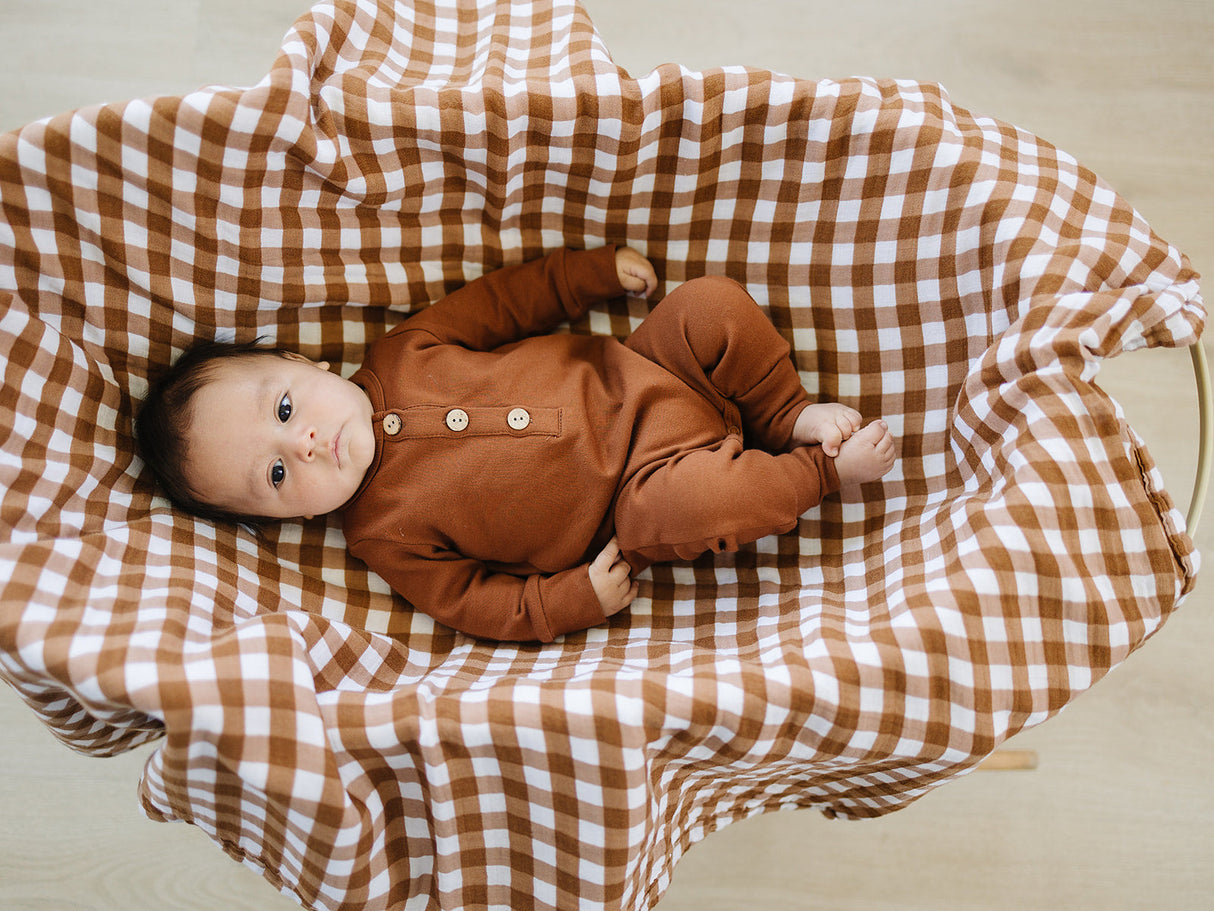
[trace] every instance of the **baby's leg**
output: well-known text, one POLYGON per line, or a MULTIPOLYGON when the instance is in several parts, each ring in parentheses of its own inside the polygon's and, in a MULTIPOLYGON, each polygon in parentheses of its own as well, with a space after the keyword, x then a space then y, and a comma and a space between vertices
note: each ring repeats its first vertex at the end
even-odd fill
POLYGON ((874 421, 854 434, 842 443, 835 465, 841 487, 846 487, 879 479, 892 468, 896 458, 896 449, 893 435, 884 421, 874 421))
POLYGON ((768 451, 779 452, 795 446, 794 430, 798 416, 810 401, 790 357, 790 347, 741 284, 722 276, 696 278, 678 287, 660 302, 625 344, 668 370, 728 413, 732 402, 751 438, 768 451))
POLYGON ((714 447, 699 448, 646 467, 627 483, 617 498, 614 519, 617 539, 630 564, 692 558, 705 551, 730 551, 766 535, 786 532, 796 526, 798 517, 839 486, 833 462, 819 447, 800 447, 788 453, 774 454, 754 449, 744 449, 740 438, 733 434, 714 447))

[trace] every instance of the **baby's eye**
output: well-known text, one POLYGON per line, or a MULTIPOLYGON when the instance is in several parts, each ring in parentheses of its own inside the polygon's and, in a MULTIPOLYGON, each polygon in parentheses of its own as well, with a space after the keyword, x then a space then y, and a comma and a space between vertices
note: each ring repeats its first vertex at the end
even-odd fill
POLYGON ((285 467, 280 459, 271 466, 270 478, 272 485, 277 489, 285 479, 285 467))
POLYGON ((290 397, 288 395, 284 395, 277 408, 277 417, 280 422, 286 423, 291 416, 292 408, 290 397))

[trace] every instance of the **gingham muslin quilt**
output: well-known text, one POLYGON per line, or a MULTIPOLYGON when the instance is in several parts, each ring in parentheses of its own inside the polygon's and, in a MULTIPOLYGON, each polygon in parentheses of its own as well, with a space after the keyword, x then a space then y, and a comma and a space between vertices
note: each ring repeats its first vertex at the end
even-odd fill
MULTIPOLYGON (((139 787, 148 817, 191 822, 307 908, 647 908, 659 899, 683 850, 722 823, 778 808, 810 807, 848 818, 892 812, 972 767, 1010 736, 1053 715, 1153 634, 1192 585, 1198 558, 1147 452, 1095 380, 1102 359, 1143 346, 1192 344, 1206 316, 1192 268, 1114 191, 1064 153, 1013 126, 957 109, 939 86, 882 80, 808 81, 740 67, 693 73, 671 64, 635 79, 615 66, 585 13, 570 0, 321 3, 289 33, 268 77, 250 89, 224 87, 67 113, 0 137, 0 440, 0 674, 68 747, 103 756, 156 740, 139 787), (649 569, 631 611, 547 646, 487 644, 453 633, 408 608, 346 553, 337 519, 248 531, 193 521, 170 510, 131 451, 132 398, 194 337, 267 338, 354 372, 366 344, 413 311, 482 272, 562 247, 628 243, 650 256, 667 288, 701 273, 727 274, 745 283, 790 342, 807 389, 888 421, 900 442, 898 466, 880 482, 807 512, 796 531, 721 557, 649 569)), ((569 329, 627 335, 653 302, 621 300, 569 329)))

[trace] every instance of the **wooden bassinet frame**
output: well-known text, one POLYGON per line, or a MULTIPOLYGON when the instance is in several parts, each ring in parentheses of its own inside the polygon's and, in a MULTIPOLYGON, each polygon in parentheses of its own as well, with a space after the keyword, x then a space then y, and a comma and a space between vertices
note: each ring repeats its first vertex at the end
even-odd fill
POLYGON ((1202 513, 1209 486, 1212 462, 1214 458, 1214 398, 1211 394, 1211 384, 1208 359, 1203 343, 1199 341, 1190 346, 1198 396, 1199 426, 1198 461, 1191 498, 1186 517, 1187 532, 1191 537, 1195 535, 1202 513))

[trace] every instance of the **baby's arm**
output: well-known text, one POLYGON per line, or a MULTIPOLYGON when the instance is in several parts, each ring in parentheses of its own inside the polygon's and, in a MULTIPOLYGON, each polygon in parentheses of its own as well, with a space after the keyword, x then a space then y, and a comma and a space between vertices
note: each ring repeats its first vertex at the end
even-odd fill
POLYGON ((585 564, 555 574, 520 576, 495 571, 482 562, 442 548, 364 538, 349 544, 351 553, 363 561, 416 608, 444 624, 472 636, 500 641, 549 641, 561 635, 599 625, 606 617, 585 564))
POLYGON ((490 350, 526 337, 548 332, 561 322, 583 316, 591 306, 620 296, 624 291, 633 289, 643 280, 647 289, 649 281, 632 257, 642 258, 632 250, 624 256, 628 267, 623 273, 617 264, 617 250, 609 246, 586 251, 561 249, 541 259, 492 271, 456 290, 434 304, 410 316, 393 332, 423 331, 440 344, 455 344, 474 350, 490 350))

